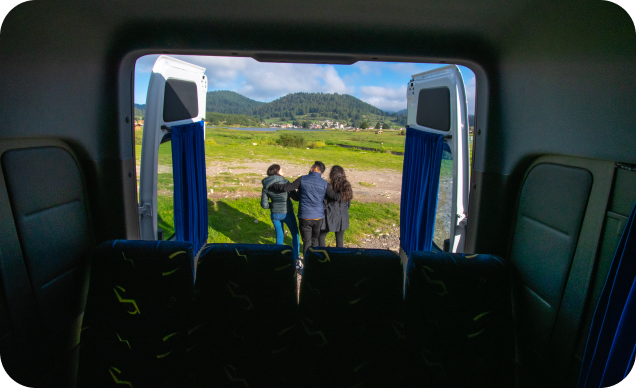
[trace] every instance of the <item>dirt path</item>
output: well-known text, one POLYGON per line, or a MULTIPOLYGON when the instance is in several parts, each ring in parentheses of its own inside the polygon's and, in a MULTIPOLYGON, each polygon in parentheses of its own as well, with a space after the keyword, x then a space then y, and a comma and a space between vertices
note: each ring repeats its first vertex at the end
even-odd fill
MULTIPOLYGON (((365 202, 400 203, 402 176, 401 171, 389 170, 364 171, 352 169, 346 169, 346 175, 352 185, 355 200, 365 202)), ((230 163, 220 162, 208 163, 206 170, 208 177, 213 177, 220 173, 230 173, 234 175, 250 173, 260 175, 262 178, 255 178, 243 186, 246 189, 231 193, 216 189, 213 193, 208 193, 208 197, 214 199, 229 197, 260 197, 260 190, 256 191, 253 189, 262 187, 260 180, 265 177, 267 168, 274 163, 279 163, 286 178, 292 181, 308 172, 310 165, 295 165, 283 162, 272 161, 267 163, 261 162, 230 163)), ((172 173, 172 166, 159 165, 158 173, 172 173)), ((330 165, 322 176, 327 179, 330 165)))

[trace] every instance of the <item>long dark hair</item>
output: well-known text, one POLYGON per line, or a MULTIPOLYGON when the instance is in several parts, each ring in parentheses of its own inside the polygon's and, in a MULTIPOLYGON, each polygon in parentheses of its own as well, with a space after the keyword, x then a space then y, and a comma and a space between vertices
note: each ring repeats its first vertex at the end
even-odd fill
POLYGON ((280 170, 280 165, 276 164, 272 164, 268 169, 267 171, 267 175, 270 176, 274 175, 278 175, 280 170))
POLYGON ((353 194, 352 187, 347 179, 345 173, 344 169, 338 165, 334 165, 331 169, 329 174, 330 184, 335 192, 339 193, 341 197, 341 202, 347 202, 353 199, 353 194))

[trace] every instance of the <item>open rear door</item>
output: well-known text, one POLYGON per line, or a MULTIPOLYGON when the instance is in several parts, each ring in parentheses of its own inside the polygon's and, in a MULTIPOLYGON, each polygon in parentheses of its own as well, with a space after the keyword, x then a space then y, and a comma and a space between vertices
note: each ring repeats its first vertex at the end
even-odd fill
POLYGON ((468 125, 468 119, 466 94, 463 80, 460 70, 456 65, 449 65, 429 71, 413 75, 407 86, 407 124, 409 128, 442 135, 444 140, 452 154, 453 164, 452 199, 450 230, 450 252, 464 252, 465 237, 466 231, 469 182, 468 125))
POLYGON ((202 121, 205 117, 205 111, 207 87, 207 78, 204 74, 205 68, 182 61, 168 56, 160 56, 155 62, 150 79, 147 96, 141 155, 139 195, 139 219, 141 240, 157 240, 157 188, 158 154, 159 146, 162 142, 170 139, 169 130, 170 126, 202 121))

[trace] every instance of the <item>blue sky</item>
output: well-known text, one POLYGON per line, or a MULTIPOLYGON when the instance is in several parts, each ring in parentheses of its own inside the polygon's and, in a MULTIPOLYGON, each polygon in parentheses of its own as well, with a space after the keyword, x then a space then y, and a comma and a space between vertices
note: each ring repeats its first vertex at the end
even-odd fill
MULTIPOLYGON (((381 109, 388 111, 396 111, 406 108, 406 85, 411 75, 442 66, 438 64, 373 62, 359 62, 353 65, 336 65, 261 63, 251 58, 173 55, 176 58, 205 67, 209 82, 208 91, 231 90, 258 101, 268 102, 290 93, 301 92, 317 92, 350 94, 381 109)), ((159 55, 149 55, 137 59, 135 71, 135 103, 144 104, 151 70, 159 55)), ((460 66, 467 92, 469 114, 474 113, 475 79, 474 73, 468 68, 460 66)))

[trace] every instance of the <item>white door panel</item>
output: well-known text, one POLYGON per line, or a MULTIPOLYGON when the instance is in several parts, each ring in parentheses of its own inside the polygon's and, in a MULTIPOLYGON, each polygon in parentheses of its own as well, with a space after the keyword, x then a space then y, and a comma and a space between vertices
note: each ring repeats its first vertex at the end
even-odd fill
POLYGON ((453 156, 453 181, 450 241, 451 252, 463 253, 464 249, 466 231, 469 183, 468 176, 469 161, 468 146, 468 119, 466 94, 462 75, 458 67, 453 64, 429 71, 413 75, 407 86, 407 125, 411 128, 441 135, 450 148, 453 156))
POLYGON ((159 146, 164 135, 168 134, 171 126, 197 122, 205 119, 205 111, 207 87, 207 78, 204 74, 205 68, 166 56, 160 56, 155 62, 150 78, 146 102, 140 169, 139 202, 140 231, 141 239, 146 240, 157 240, 157 186, 158 154, 159 146))

